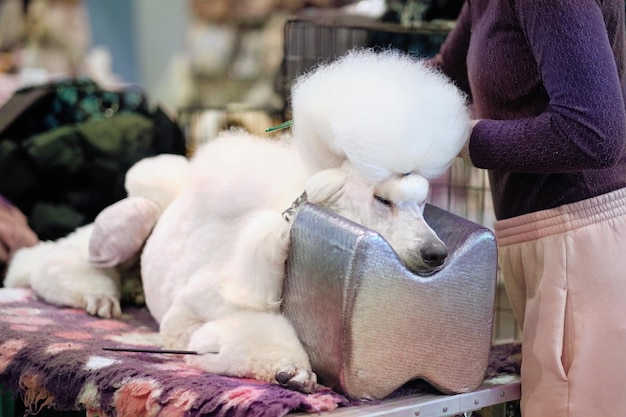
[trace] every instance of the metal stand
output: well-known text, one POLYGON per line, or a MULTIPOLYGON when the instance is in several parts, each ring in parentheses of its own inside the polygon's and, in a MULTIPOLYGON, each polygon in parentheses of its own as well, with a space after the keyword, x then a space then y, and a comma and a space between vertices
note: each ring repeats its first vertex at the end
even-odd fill
MULTIPOLYGON (((472 416, 475 411, 488 407, 499 406, 499 411, 506 410, 506 403, 519 400, 521 391, 519 380, 513 382, 493 384, 486 383, 474 392, 452 395, 421 394, 414 396, 389 400, 384 400, 377 403, 341 408, 320 415, 331 417, 441 417, 462 415, 466 417, 472 416)), ((304 416, 308 414, 301 413, 293 416, 304 416)), ((492 414, 493 417, 500 416, 500 414, 492 414)))

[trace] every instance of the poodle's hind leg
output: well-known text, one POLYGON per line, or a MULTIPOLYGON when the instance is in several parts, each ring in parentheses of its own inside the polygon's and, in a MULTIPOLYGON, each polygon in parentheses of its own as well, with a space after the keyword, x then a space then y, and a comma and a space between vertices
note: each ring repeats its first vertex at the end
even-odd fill
POLYGON ((211 373, 256 379, 280 384, 289 388, 307 393, 312 391, 317 386, 317 376, 312 372, 309 360, 293 328, 286 318, 278 313, 270 312, 239 311, 214 321, 208 322, 194 332, 186 348, 201 353, 197 355, 188 355, 185 360, 190 364, 211 373))
POLYGON ((55 243, 50 241, 43 241, 31 247, 22 248, 15 252, 13 257, 9 262, 2 286, 9 288, 30 288, 31 274, 33 268, 43 257, 46 253, 55 243))
POLYGON ((89 261, 96 267, 102 268, 113 267, 120 265, 132 265, 137 264, 143 247, 161 213, 159 206, 154 202, 146 198, 140 197, 128 197, 109 206, 100 212, 93 223, 93 228, 89 242, 89 261))
POLYGON ((88 261, 85 248, 85 238, 89 231, 85 229, 75 235, 71 235, 56 242, 42 242, 30 248, 25 248, 18 251, 10 263, 4 283, 6 287, 30 287, 45 301, 56 305, 79 308, 83 308, 90 314, 107 318, 121 316, 119 281, 119 274, 113 269, 98 269, 91 266, 88 261))
POLYGON ((120 277, 114 268, 96 268, 91 266, 82 249, 70 246, 60 245, 49 250, 39 264, 31 271, 31 287, 46 301, 53 304, 78 308, 84 308, 89 314, 105 318, 116 318, 121 316, 120 296, 120 277))

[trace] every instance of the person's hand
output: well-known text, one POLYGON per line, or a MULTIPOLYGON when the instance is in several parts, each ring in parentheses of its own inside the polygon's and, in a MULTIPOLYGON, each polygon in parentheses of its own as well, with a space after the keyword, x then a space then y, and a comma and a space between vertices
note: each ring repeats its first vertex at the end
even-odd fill
POLYGON ((27 220, 23 213, 6 199, 0 196, 0 263, 7 263, 18 249, 35 245, 39 241, 36 235, 28 225, 27 220))
POLYGON ((463 147, 460 152, 459 151, 458 157, 462 158, 465 163, 470 166, 473 166, 472 162, 470 157, 469 146, 470 139, 472 135, 472 132, 475 126, 480 120, 478 119, 476 120, 471 120, 470 123, 470 133, 463 147))

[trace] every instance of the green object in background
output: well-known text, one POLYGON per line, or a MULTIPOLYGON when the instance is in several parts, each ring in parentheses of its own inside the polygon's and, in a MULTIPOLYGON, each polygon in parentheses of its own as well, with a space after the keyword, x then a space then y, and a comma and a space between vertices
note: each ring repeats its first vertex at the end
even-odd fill
POLYGON ((269 133, 278 130, 284 129, 292 126, 293 125, 293 121, 291 120, 289 120, 280 124, 266 129, 266 133, 269 133))

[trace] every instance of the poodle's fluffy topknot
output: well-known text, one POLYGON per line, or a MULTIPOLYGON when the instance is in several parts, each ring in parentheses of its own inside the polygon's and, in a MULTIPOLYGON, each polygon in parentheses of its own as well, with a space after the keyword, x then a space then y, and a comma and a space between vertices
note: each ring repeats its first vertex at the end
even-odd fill
POLYGON ((374 181, 384 180, 393 175, 414 173, 433 178, 443 174, 461 149, 469 134, 469 118, 465 95, 443 75, 419 59, 394 51, 376 52, 370 49, 357 49, 329 64, 321 65, 297 79, 292 89, 293 129, 296 144, 312 170, 340 166, 343 160, 349 160, 360 173, 374 181))

